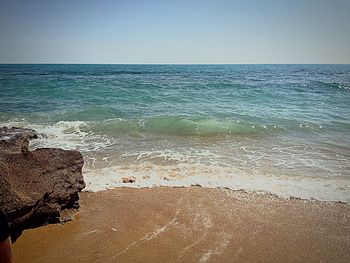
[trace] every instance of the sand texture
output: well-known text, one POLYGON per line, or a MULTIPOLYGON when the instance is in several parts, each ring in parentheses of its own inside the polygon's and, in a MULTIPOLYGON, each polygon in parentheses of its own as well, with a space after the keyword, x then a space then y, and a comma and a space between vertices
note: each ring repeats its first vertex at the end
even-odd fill
POLYGON ((35 229, 26 230, 14 245, 15 262, 188 262, 350 262, 350 204, 332 203, 294 199, 281 199, 271 195, 261 195, 223 189, 207 189, 198 187, 182 188, 160 188, 142 189, 121 188, 94 193, 85 192, 81 194, 81 208, 74 216, 74 220, 63 225, 51 225, 35 229))

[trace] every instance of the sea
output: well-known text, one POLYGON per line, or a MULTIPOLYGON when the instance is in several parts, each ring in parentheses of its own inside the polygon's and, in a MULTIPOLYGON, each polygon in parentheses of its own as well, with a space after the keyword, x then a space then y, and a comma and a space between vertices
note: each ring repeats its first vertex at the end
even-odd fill
POLYGON ((43 147, 55 147, 78 150, 83 154, 85 162, 83 172, 87 191, 98 191, 118 187, 197 186, 214 188, 218 187, 262 193, 270 193, 283 197, 292 197, 330 201, 350 202, 350 65, 140 65, 24 64, 1 64, 0 69, 0 126, 33 128, 41 135, 31 142, 31 149, 43 147), (121 178, 130 176, 136 177, 135 183, 123 183, 121 178))

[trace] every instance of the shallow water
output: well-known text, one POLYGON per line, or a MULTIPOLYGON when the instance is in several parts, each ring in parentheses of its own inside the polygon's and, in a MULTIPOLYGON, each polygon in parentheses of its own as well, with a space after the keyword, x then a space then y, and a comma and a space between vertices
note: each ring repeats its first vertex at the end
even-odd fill
POLYGON ((160 185, 184 185, 199 184, 209 187, 221 186, 236 189, 271 192, 280 195, 350 202, 350 65, 0 65, 0 125, 32 127, 42 134, 41 138, 32 142, 32 147, 58 147, 81 150, 85 159, 84 174, 88 190, 96 191, 123 185, 121 178, 128 175, 137 177, 136 183, 128 186, 136 187, 160 185))

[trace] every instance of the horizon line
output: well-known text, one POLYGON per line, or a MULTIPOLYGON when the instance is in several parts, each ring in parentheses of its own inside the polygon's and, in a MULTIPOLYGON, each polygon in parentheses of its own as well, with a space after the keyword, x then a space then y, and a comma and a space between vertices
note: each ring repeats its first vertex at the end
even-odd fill
POLYGON ((23 62, 15 63, 17 62, 4 63, 0 62, 0 65, 350 65, 350 61, 349 63, 76 63, 72 62, 62 63, 40 62, 30 62, 32 63, 23 62))

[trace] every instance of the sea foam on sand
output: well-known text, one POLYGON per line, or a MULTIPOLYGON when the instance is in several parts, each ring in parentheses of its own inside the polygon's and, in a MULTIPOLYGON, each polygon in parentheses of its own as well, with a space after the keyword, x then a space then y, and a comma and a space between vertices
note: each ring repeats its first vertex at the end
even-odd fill
POLYGON ((86 184, 85 191, 90 191, 94 192, 119 187, 130 187, 137 188, 161 186, 176 187, 184 187, 194 185, 211 188, 221 187, 236 190, 241 190, 264 193, 272 193, 282 197, 297 197, 307 199, 315 199, 325 201, 335 201, 350 202, 348 181, 342 180, 329 180, 325 181, 321 179, 297 178, 269 176, 263 176, 243 174, 238 170, 232 168, 195 164, 159 165, 143 163, 139 165, 121 166, 108 167, 97 170, 89 170, 85 168, 83 171, 86 184), (122 177, 136 177, 135 183, 123 183, 122 177))

